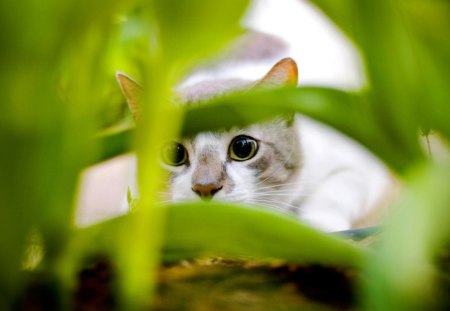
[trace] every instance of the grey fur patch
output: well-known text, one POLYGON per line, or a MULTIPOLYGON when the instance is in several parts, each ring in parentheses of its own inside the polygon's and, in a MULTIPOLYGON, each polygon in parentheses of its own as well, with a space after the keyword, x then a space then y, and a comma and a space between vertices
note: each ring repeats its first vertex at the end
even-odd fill
POLYGON ((248 167, 255 170, 256 172, 255 176, 258 177, 266 171, 270 166, 270 159, 267 157, 261 157, 261 158, 252 163, 248 165, 248 167))

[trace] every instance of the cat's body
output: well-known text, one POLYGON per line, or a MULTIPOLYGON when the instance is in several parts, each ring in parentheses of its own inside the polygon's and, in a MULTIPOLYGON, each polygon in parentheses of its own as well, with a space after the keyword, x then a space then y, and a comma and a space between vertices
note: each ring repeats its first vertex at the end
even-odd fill
MULTIPOLYGON (((205 199, 213 199, 260 205, 296 215, 314 226, 327 231, 345 230, 351 228, 355 222, 373 209, 388 183, 388 175, 385 169, 369 154, 350 140, 329 128, 303 116, 297 116, 293 119, 279 118, 243 129, 231 129, 230 131, 201 133, 192 138, 183 139, 167 148, 175 156, 174 160, 166 157, 164 165, 170 173, 168 184, 169 201, 179 201, 205 199)), ((239 89, 289 84, 297 84, 297 66, 291 59, 284 59, 271 68, 263 79, 256 81, 226 80, 206 81, 180 87, 175 91, 183 104, 192 104, 239 89)), ((137 111, 136 105, 139 88, 134 81, 123 75, 119 75, 119 82, 133 111, 137 111)))

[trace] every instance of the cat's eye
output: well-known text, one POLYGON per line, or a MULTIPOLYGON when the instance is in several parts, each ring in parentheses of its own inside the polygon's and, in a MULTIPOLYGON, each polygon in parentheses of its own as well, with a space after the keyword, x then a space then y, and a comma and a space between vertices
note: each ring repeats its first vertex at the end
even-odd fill
POLYGON ((180 166, 186 163, 188 159, 187 151, 183 145, 179 143, 173 142, 168 144, 163 147, 161 156, 163 161, 164 162, 169 165, 174 166, 180 166))
POLYGON ((250 137, 246 136, 236 136, 232 141, 229 147, 229 154, 232 159, 238 161, 245 161, 250 159, 255 156, 258 150, 258 144, 256 140, 250 137))

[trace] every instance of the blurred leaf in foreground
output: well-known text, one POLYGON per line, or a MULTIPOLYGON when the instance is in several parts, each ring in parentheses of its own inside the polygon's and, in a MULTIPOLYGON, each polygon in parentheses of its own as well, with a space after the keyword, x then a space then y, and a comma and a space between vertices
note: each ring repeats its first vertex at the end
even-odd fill
POLYGON ((194 6, 189 0, 163 0, 144 3, 142 9, 144 18, 151 28, 147 46, 142 46, 144 53, 138 57, 143 88, 134 88, 132 92, 127 92, 126 79, 120 82, 122 89, 127 96, 128 103, 135 105, 139 113, 135 135, 135 144, 138 160, 138 177, 140 196, 138 208, 139 212, 133 213, 128 217, 128 224, 120 228, 118 247, 123 251, 115 254, 120 262, 121 292, 124 307, 128 310, 139 309, 153 286, 154 275, 159 259, 159 249, 163 238, 164 211, 155 207, 156 195, 162 186, 163 171, 159 163, 159 146, 176 136, 183 116, 181 111, 176 109, 169 102, 171 87, 180 80, 185 71, 200 57, 205 57, 218 50, 226 44, 238 33, 240 18, 244 13, 249 1, 210 2, 205 0, 197 1, 194 6), (133 256, 129 255, 128 249, 133 249, 133 256))
POLYGON ((429 164, 410 172, 406 189, 398 201, 392 208, 393 214, 373 257, 369 261, 369 271, 372 279, 367 281, 366 302, 368 307, 372 310, 418 310, 433 309, 437 307, 446 294, 442 292, 441 284, 437 283, 442 272, 436 269, 436 259, 441 251, 447 247, 450 240, 450 227, 448 227, 450 194, 448 190, 448 179, 450 175, 450 167, 448 163, 440 166, 429 164))
POLYGON ((90 4, 85 2, 32 1, 2 2, 0 6, 0 60, 1 64, 0 87, 4 100, 0 114, 0 141, 4 149, 0 156, 1 175, 0 184, 0 244, 4 251, 0 257, 0 308, 10 309, 9 304, 20 289, 22 279, 20 270, 26 241, 32 229, 41 232, 46 254, 42 265, 51 268, 54 259, 67 239, 71 222, 73 202, 79 170, 94 156, 96 149, 91 139, 97 129, 94 116, 99 106, 96 91, 97 82, 106 78, 103 58, 105 51, 103 47, 107 42, 112 28, 111 17, 117 8, 117 1, 108 2, 108 6, 102 6, 103 1, 90 4))
MULTIPOLYGON (((207 255, 254 259, 265 261, 277 259, 288 262, 305 263, 320 263, 326 265, 336 265, 350 267, 360 267, 364 264, 368 252, 355 244, 338 237, 313 229, 293 218, 271 211, 249 206, 245 207, 234 204, 216 202, 186 203, 173 205, 153 207, 165 210, 167 222, 164 228, 163 257, 166 261, 175 261, 207 255)), ((82 229, 77 229, 66 249, 65 255, 60 260, 61 271, 70 279, 70 270, 73 274, 83 261, 86 255, 105 254, 113 255, 120 250, 111 247, 117 239, 122 226, 127 226, 130 214, 107 222, 82 229)), ((140 216, 140 211, 136 210, 135 215, 140 216)))

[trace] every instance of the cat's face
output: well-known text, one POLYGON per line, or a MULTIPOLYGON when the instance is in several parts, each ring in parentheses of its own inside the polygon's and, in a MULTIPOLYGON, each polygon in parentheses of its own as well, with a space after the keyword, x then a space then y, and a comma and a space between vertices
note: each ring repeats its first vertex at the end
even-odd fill
POLYGON ((298 175, 300 159, 299 158, 298 141, 294 126, 283 119, 279 119, 269 122, 252 126, 246 129, 239 129, 214 133, 202 133, 191 139, 186 139, 176 143, 170 143, 162 152, 163 165, 170 171, 170 177, 168 183, 170 200, 179 201, 199 199, 216 199, 239 202, 256 203, 263 205, 275 205, 282 201, 288 201, 288 195, 285 191, 285 185, 298 175), (285 193, 285 199, 281 196, 285 193))
MULTIPOLYGON (((234 129, 222 132, 207 132, 175 142, 169 143, 161 149, 161 163, 169 172, 167 200, 180 201, 202 199, 218 199, 228 201, 255 203, 262 205, 283 207, 285 201, 285 209, 289 209, 290 189, 289 185, 298 177, 301 160, 296 125, 280 117, 271 121, 254 125, 244 129, 234 129)), ((233 90, 254 87, 255 83, 232 81, 222 81, 206 82, 178 89, 177 93, 183 103, 192 104, 233 90)), ((297 84, 297 69, 294 60, 286 59, 276 64, 257 85, 272 85, 297 84)), ((119 81, 132 111, 137 116, 140 87, 134 81, 123 75, 118 75, 119 81)))

